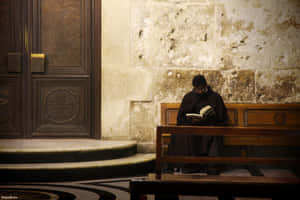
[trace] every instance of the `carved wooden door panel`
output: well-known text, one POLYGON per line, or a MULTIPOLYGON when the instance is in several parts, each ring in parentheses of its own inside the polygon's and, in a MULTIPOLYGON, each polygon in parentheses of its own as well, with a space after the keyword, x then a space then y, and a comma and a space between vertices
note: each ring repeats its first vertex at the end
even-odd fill
POLYGON ((92 35, 91 24, 92 20, 91 9, 91 0, 33 0, 33 15, 32 50, 33 54, 31 56, 33 119, 32 136, 48 136, 63 137, 67 136, 78 137, 91 137, 91 67, 92 63, 91 46, 92 35))
POLYGON ((94 77, 99 75, 92 75, 96 68, 92 69, 93 57, 92 53, 93 29, 93 8, 95 0, 0 0, 0 137, 100 137, 95 134, 95 116, 99 115, 92 109, 96 103, 91 97, 98 87, 94 77))
POLYGON ((21 54, 23 46, 22 39, 22 1, 20 0, 1 0, 0 3, 0 73, 0 137, 8 136, 11 137, 18 137, 22 136, 21 125, 21 118, 20 114, 21 110, 21 82, 22 78, 21 71, 21 62, 22 57, 21 54))

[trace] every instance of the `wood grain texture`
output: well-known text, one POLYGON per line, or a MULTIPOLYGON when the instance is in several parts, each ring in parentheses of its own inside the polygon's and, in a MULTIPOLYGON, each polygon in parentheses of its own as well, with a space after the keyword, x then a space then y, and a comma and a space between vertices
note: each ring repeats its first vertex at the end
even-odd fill
POLYGON ((0 74, 5 74, 9 72, 20 72, 21 67, 22 43, 22 35, 23 31, 22 26, 22 9, 20 0, 4 0, 0 2, 0 11, 1 15, 0 24, 0 44, 1 42, 0 51, 0 74), (16 57, 18 59, 10 59, 13 57, 8 58, 9 54, 12 55, 20 55, 16 57))
POLYGON ((53 1, 49 0, 33 0, 33 10, 34 14, 33 21, 34 22, 33 27, 33 52, 38 53, 46 53, 46 61, 47 73, 52 74, 87 74, 91 72, 92 54, 91 56, 92 25, 92 16, 91 14, 92 4, 90 0, 69 0, 61 1, 57 0, 53 1))
MULTIPOLYGON (((228 112, 229 120, 229 126, 246 127, 286 127, 291 128, 300 127, 300 104, 226 104, 228 112)), ((240 137, 224 136, 224 144, 227 145, 294 145, 298 145, 300 141, 273 135, 272 137, 264 136, 260 136, 259 134, 255 136, 246 136, 240 137)), ((178 103, 162 103, 161 106, 161 125, 176 125, 177 114, 180 104, 178 103)))
POLYGON ((10 41, 10 16, 10 1, 8 0, 2 0, 0 4, 0 11, 1 15, 0 26, 0 40, 1 44, 0 51, 0 73, 7 73, 7 55, 9 51, 10 41))
POLYGON ((9 136, 7 137, 16 136, 20 136, 21 134, 20 119, 20 102, 19 83, 20 85, 19 80, 18 78, 6 78, 0 80, 0 136, 9 136))
MULTIPOLYGON (((239 164, 269 164, 267 165, 280 164, 287 165, 292 164, 293 166, 297 165, 297 168, 300 164, 300 158, 284 158, 276 157, 272 158, 266 157, 222 157, 218 156, 214 157, 200 156, 195 157, 187 156, 173 156, 163 155, 162 146, 162 137, 167 133, 179 135, 208 135, 231 136, 267 136, 271 137, 276 136, 281 136, 286 138, 290 138, 294 141, 300 141, 300 128, 298 127, 291 128, 289 127, 252 127, 216 126, 177 126, 167 125, 163 126, 157 126, 157 141, 156 145, 157 145, 156 153, 157 157, 156 164, 156 169, 157 179, 161 178, 162 171, 162 163, 216 163, 239 164)), ((295 145, 300 146, 300 142, 295 145)))
POLYGON ((33 118, 34 129, 33 136, 71 136, 89 136, 90 132, 90 84, 88 80, 72 79, 74 80, 48 79, 38 79, 34 81, 34 120, 33 118))
POLYGON ((101 137, 101 75, 102 77, 101 70, 101 56, 99 55, 102 55, 101 48, 101 41, 102 36, 101 31, 102 33, 101 19, 102 11, 101 13, 102 7, 102 1, 100 0, 94 0, 93 3, 93 21, 92 25, 93 31, 93 47, 94 51, 92 52, 93 58, 93 66, 91 72, 92 70, 92 97, 93 95, 92 102, 92 107, 95 109, 92 109, 92 129, 93 137, 100 139, 101 137))
POLYGON ((0 4, 1 17, 0 22, 0 74, 1 80, 15 80, 16 85, 7 89, 7 82, 1 84, 0 90, 5 92, 9 90, 9 97, 4 95, 1 101, 3 105, 1 109, 5 114, 2 121, 14 121, 8 125, 2 126, 1 137, 23 137, 27 138, 34 137, 94 137, 100 139, 101 79, 101 57, 96 55, 101 55, 101 0, 2 0, 0 4), (33 74, 31 68, 32 64, 31 53, 46 53, 45 70, 36 70, 33 74), (18 110, 19 115, 14 115, 15 111, 7 111, 5 98, 9 98, 8 105, 17 105, 11 108, 18 110), (17 59, 11 56, 8 60, 8 55, 20 55, 17 59), (71 101, 64 104, 63 98, 67 98, 71 101), (11 67, 7 64, 10 58, 11 67), (37 94, 45 95, 37 98, 37 94), (19 117, 16 124, 15 116, 19 117), (10 131, 17 128, 18 132, 10 131), (54 81, 52 87, 50 81, 54 81), (13 87, 16 91, 10 91, 13 87), (43 100, 46 96, 48 100, 43 100), (91 99, 92 95, 96 99, 91 99), (74 110, 70 111, 72 106, 74 110))

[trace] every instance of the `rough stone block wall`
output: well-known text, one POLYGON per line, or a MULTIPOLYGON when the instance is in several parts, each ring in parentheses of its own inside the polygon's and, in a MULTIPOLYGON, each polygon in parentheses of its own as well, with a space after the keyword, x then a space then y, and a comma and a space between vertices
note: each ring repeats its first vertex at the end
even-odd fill
POLYGON ((197 74, 204 74, 212 88, 223 96, 225 103, 300 103, 300 0, 149 0, 103 0, 103 35, 102 94, 103 98, 102 113, 102 137, 109 139, 133 139, 139 142, 140 151, 154 151, 155 135, 155 128, 160 122, 160 104, 167 102, 180 102, 184 94, 192 89, 191 84, 192 77, 197 74), (110 31, 118 31, 111 35, 110 31))

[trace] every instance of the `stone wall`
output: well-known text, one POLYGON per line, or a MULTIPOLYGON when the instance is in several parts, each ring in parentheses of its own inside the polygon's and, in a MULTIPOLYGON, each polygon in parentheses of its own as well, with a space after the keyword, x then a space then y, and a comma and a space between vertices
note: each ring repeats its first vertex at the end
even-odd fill
POLYGON ((102 27, 103 31, 102 42, 102 138, 107 139, 128 139, 137 140, 141 151, 154 151, 155 133, 155 127, 160 123, 160 103, 167 102, 180 102, 184 94, 192 89, 191 84, 192 77, 197 74, 204 74, 212 88, 223 96, 225 103, 300 103, 300 0, 148 0, 102 0, 102 27))

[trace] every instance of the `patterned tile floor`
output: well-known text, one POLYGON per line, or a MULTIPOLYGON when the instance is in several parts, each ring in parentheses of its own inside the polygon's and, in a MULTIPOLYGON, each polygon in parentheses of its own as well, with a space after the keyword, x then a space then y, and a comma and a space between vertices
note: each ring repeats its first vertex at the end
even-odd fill
MULTIPOLYGON (((81 200, 99 200, 97 199, 106 200, 116 199, 119 200, 130 200, 129 186, 129 182, 132 177, 126 178, 106 179, 96 180, 92 180, 73 182, 64 182, 42 183, 13 183, 15 184, 2 183, 0 186, 0 200, 11 200, 13 199, 22 200, 74 200, 72 199, 81 200)), ((285 170, 262 169, 263 174, 266 176, 294 176, 291 171, 285 170)), ((233 170, 227 171, 221 174, 221 176, 252 176, 246 169, 235 169, 233 170)), ((217 198, 215 197, 180 196, 180 200, 217 200, 217 198)), ((154 196, 148 194, 147 199, 150 200, 154 200, 154 196)), ((236 198, 236 200, 250 200, 249 198, 236 198)), ((251 200, 258 200, 257 198, 251 198, 251 200)))

